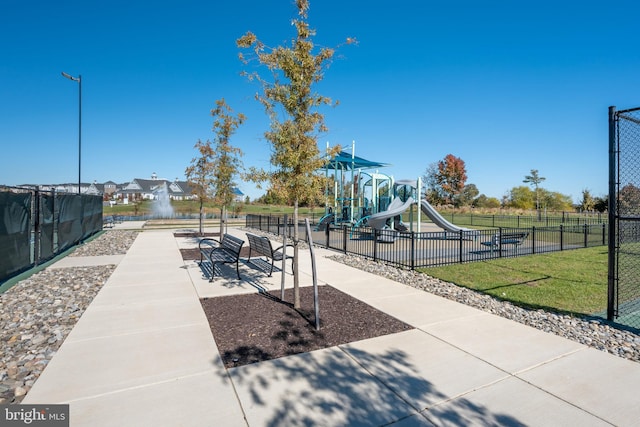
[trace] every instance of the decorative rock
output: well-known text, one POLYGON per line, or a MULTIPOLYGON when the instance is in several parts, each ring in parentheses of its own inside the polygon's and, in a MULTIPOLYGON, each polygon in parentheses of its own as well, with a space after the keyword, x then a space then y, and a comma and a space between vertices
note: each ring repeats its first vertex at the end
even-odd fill
MULTIPOLYGON (((78 267, 59 269, 45 269, 21 281, 0 296, 0 403, 20 403, 47 365, 84 311, 115 269, 114 265, 90 267, 78 267)), ((98 238, 77 248, 70 256, 124 255, 137 236, 137 231, 113 230, 102 235, 98 238)))

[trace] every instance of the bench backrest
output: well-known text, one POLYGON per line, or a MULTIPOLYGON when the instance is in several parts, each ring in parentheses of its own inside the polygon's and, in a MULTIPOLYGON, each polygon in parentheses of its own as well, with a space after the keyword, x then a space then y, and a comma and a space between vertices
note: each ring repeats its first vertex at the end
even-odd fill
POLYGON ((506 240, 523 240, 527 238, 529 233, 527 232, 503 232, 502 234, 498 233, 494 236, 497 242, 497 239, 506 240))
POLYGON ((222 239, 220 243, 220 246, 233 252, 236 254, 239 254, 244 243, 243 240, 228 234, 224 234, 222 239))
POLYGON ((268 238, 259 236, 253 234, 247 233, 247 236, 249 240, 249 243, 253 250, 259 253, 267 255, 272 256, 273 250, 270 240, 268 238))

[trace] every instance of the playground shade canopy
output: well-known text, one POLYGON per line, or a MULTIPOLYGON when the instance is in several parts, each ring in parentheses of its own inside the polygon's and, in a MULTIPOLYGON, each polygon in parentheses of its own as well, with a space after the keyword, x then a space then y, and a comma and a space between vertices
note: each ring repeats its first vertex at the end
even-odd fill
POLYGON ((389 166, 389 164, 371 161, 357 156, 353 156, 349 152, 341 151, 326 164, 327 169, 339 169, 343 170, 364 169, 371 169, 389 166))

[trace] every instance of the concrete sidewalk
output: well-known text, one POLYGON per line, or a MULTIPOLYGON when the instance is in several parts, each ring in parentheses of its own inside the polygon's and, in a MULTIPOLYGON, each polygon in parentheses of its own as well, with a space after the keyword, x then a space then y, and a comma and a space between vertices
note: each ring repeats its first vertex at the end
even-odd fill
MULTIPOLYGON (((415 327, 409 331, 231 369, 224 368, 198 298, 280 288, 279 270, 270 279, 250 265, 241 265, 242 282, 235 279, 232 267, 222 269, 229 273, 209 284, 195 263, 182 261, 179 249, 197 246, 197 239, 174 238, 171 230, 142 232, 24 400, 24 403, 70 403, 72 426, 196 426, 365 425, 369 426, 494 425, 605 425, 634 426, 640 424, 640 404, 635 391, 640 381, 640 365, 588 347, 326 259, 327 250, 315 249, 319 284, 328 284, 415 327)), ((309 251, 300 256, 301 284, 312 284, 309 251)), ((229 232, 246 240, 244 231, 232 228, 229 232)), ((287 287, 293 281, 287 273, 287 287)))

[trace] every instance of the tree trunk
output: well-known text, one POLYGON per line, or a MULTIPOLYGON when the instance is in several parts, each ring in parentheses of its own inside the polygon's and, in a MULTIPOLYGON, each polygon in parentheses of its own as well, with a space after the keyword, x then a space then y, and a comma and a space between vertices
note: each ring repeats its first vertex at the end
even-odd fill
POLYGON ((226 216, 226 206, 223 205, 221 208, 220 213, 220 235, 219 233, 220 239, 223 237, 224 233, 224 224, 226 216))
POLYGON ((204 217, 203 219, 204 214, 203 201, 204 200, 200 199, 199 216, 199 232, 200 236, 204 236, 204 217))
MULTIPOLYGON (((298 202, 297 198, 294 202, 293 221, 294 232, 293 235, 294 257, 293 262, 294 284, 294 309, 300 309, 300 302, 299 279, 298 269, 299 261, 298 263, 299 257, 299 244, 298 221, 298 202)), ((288 225, 285 225, 285 232, 287 232, 288 225)))

